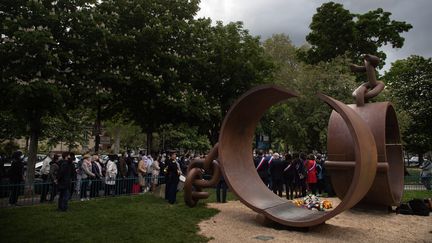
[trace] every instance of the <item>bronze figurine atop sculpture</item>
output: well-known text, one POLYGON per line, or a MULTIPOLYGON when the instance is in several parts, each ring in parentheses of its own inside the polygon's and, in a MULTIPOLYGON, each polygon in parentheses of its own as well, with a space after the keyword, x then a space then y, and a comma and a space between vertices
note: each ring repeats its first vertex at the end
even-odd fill
POLYGON ((395 111, 389 102, 369 103, 364 102, 377 95, 384 88, 384 84, 375 78, 375 68, 380 60, 376 56, 365 55, 365 66, 351 66, 356 71, 366 71, 368 78, 368 82, 362 85, 354 91, 356 105, 348 105, 323 94, 316 95, 334 109, 329 121, 327 145, 328 153, 328 159, 325 163, 326 169, 330 172, 333 186, 337 195, 341 200, 340 204, 331 211, 314 211, 298 207, 290 201, 279 197, 269 190, 259 177, 252 161, 252 143, 257 125, 262 116, 271 106, 283 101, 298 96, 295 92, 273 85, 264 85, 251 89, 239 98, 231 107, 224 119, 220 132, 219 141, 210 152, 205 160, 196 160, 190 164, 184 188, 184 197, 186 204, 192 207, 201 199, 208 197, 208 192, 202 192, 202 188, 215 186, 222 173, 230 189, 237 196, 241 202, 267 219, 285 225, 295 227, 306 227, 318 225, 361 202, 378 204, 388 206, 399 205, 403 189, 403 163, 399 132, 395 111), (203 172, 212 175, 212 179, 208 181, 203 179, 203 172))

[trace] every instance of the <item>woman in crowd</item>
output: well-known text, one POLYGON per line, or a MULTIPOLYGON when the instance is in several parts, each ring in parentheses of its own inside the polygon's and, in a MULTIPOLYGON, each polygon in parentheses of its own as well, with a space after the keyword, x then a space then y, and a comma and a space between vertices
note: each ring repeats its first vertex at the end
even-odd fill
POLYGON ((156 186, 158 185, 158 181, 160 172, 160 169, 159 162, 161 158, 161 156, 155 157, 156 158, 153 162, 151 166, 152 178, 151 183, 152 181, 152 192, 155 192, 156 186))
POLYGON ((105 179, 105 196, 107 196, 111 195, 111 191, 116 188, 115 187, 116 181, 116 177, 118 172, 117 167, 115 162, 117 159, 117 155, 114 155, 112 154, 108 156, 110 158, 109 159, 106 164, 105 179))
POLYGON ((309 154, 307 158, 308 159, 306 163, 307 174, 307 178, 306 181, 308 185, 309 190, 313 193, 312 194, 316 195, 317 187, 317 175, 316 166, 317 166, 314 155, 313 154, 309 154))

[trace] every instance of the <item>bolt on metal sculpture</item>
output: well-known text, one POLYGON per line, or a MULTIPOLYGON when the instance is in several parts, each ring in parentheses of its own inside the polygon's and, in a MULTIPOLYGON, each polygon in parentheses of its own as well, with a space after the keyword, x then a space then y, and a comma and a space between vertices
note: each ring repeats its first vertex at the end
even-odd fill
POLYGON ((219 180, 222 173, 230 189, 237 195, 241 202, 267 219, 292 227, 307 227, 317 225, 354 206, 363 199, 371 202, 392 205, 399 203, 403 187, 403 177, 400 176, 404 166, 400 164, 402 157, 398 126, 394 110, 389 102, 384 102, 373 104, 365 104, 364 99, 378 95, 381 84, 374 79, 374 68, 369 66, 377 62, 377 58, 369 55, 365 59, 365 67, 354 66, 357 71, 367 70, 369 82, 360 86, 354 93, 358 105, 348 105, 323 94, 316 95, 334 110, 330 118, 327 144, 329 161, 325 164, 331 174, 333 186, 341 202, 337 207, 330 211, 314 211, 295 206, 292 202, 279 197, 269 190, 262 182, 257 173, 253 163, 252 150, 252 142, 257 124, 265 112, 271 106, 283 101, 297 96, 296 93, 274 85, 264 85, 252 89, 239 98, 231 107, 224 119, 220 132, 219 141, 204 160, 195 160, 189 166, 184 188, 184 199, 186 204, 192 207, 200 200, 209 197, 208 192, 203 192, 202 188, 214 186, 219 180), (207 181, 203 179, 203 173, 212 174, 212 179, 207 181))

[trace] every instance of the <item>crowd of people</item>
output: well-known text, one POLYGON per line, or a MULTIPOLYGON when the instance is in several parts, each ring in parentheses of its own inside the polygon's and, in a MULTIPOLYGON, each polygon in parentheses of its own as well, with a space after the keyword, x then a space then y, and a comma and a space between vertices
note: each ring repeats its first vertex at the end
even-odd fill
MULTIPOLYGON (((136 193, 144 193, 157 190, 158 185, 165 184, 165 199, 171 204, 175 203, 181 175, 186 176, 189 161, 197 157, 186 153, 178 156, 176 151, 170 151, 160 154, 147 154, 140 152, 136 155, 129 151, 121 155, 109 154, 107 160, 101 160, 98 154, 85 154, 80 161, 76 159, 74 153, 65 152, 60 155, 53 153, 51 161, 45 160, 40 171, 42 181, 41 185, 40 202, 53 201, 58 195, 58 210, 67 211, 68 203, 74 193, 82 201, 86 201, 96 197, 136 193)), ((280 197, 284 196, 289 200, 305 196, 309 193, 319 196, 326 192, 328 196, 333 196, 330 179, 326 172, 324 164, 325 160, 321 154, 289 153, 282 155, 278 153, 265 153, 261 151, 257 151, 254 157, 254 164, 258 175, 266 186, 280 197)), ((9 174, 9 183, 17 185, 24 183, 24 165, 22 152, 18 151, 12 154, 12 162, 9 174)), ((222 176, 216 187, 217 202, 226 202, 227 184, 222 176)), ((432 173, 432 162, 426 162, 422 167, 422 182, 430 191, 430 180, 432 173)), ((9 205, 17 205, 20 189, 16 186, 11 188, 9 198, 9 205)))
MULTIPOLYGON (((77 160, 74 153, 70 152, 65 152, 60 155, 56 154, 51 155, 51 161, 45 159, 40 172, 42 181, 41 185, 40 202, 53 201, 58 194, 58 209, 62 211, 67 211, 67 201, 71 199, 74 193, 82 201, 86 201, 96 197, 136 193, 145 193, 149 191, 155 191, 157 186, 161 184, 166 184, 165 195, 165 199, 172 204, 176 202, 176 196, 179 179, 179 175, 185 175, 190 157, 188 154, 177 157, 177 151, 171 151, 161 154, 146 154, 142 152, 135 156, 131 150, 121 155, 110 154, 107 161, 102 161, 97 154, 85 154, 81 160, 77 160)), ((9 174, 9 183, 12 185, 18 185, 24 183, 24 173, 25 169, 24 165, 22 152, 18 151, 11 156, 12 162, 9 174)), ((20 190, 20 186, 12 186, 9 198, 9 205, 17 205, 20 190)))
POLYGON ((290 154, 288 153, 282 156, 278 153, 271 153, 265 154, 259 150, 254 158, 254 163, 258 174, 264 184, 276 194, 282 197, 284 191, 287 199, 291 200, 298 197, 304 197, 308 192, 313 194, 319 196, 326 192, 329 194, 333 194, 330 184, 328 175, 326 174, 324 166, 324 159, 321 154, 313 155, 315 154, 296 153, 290 154))

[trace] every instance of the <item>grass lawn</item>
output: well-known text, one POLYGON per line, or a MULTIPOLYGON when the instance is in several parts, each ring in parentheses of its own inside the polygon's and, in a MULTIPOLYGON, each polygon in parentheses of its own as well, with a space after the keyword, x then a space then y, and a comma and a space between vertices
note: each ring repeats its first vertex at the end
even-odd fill
POLYGON ((413 198, 419 199, 432 198, 432 191, 424 190, 405 190, 403 196, 402 200, 403 202, 407 202, 410 200, 415 199, 413 198))
MULTIPOLYGON (((82 202, 75 201, 70 202, 68 212, 56 212, 56 204, 47 204, 32 206, 0 209, 0 236, 1 242, 132 242, 207 242, 208 239, 197 234, 198 229, 197 223, 214 215, 219 211, 205 207, 205 203, 215 201, 215 194, 213 190, 210 198, 202 201, 194 208, 189 208, 184 204, 182 192, 177 194, 177 204, 170 205, 163 199, 149 194, 102 199, 98 199, 82 202)), ((228 199, 234 198, 230 192, 228 199)))
MULTIPOLYGON (((197 224, 201 221, 210 218, 219 211, 205 207, 207 202, 216 202, 215 190, 209 189, 210 195, 209 199, 201 200, 195 208, 188 208, 183 201, 183 193, 177 193, 178 204, 170 205, 163 199, 149 194, 101 199, 82 202, 74 201, 70 202, 68 212, 56 212, 56 204, 48 204, 0 209, 0 236, 1 242, 134 242, 207 242, 209 239, 197 234, 198 230, 197 224)), ((414 198, 425 198, 432 197, 432 191, 404 191, 403 202, 409 201, 414 198)), ((228 200, 237 200, 232 193, 228 193, 228 200)))

